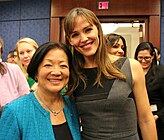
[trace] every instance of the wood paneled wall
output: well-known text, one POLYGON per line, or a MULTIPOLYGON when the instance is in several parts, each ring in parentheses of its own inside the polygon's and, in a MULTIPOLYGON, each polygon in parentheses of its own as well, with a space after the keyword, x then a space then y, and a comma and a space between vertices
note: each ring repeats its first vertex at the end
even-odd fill
POLYGON ((125 18, 129 18, 129 16, 133 18, 138 17, 145 17, 148 19, 147 36, 145 37, 145 41, 149 41, 153 43, 155 46, 159 47, 160 45, 160 0, 108 0, 109 2, 109 9, 107 10, 98 10, 97 7, 97 0, 51 0, 51 15, 50 36, 50 40, 55 41, 63 41, 63 19, 70 10, 75 7, 83 7, 87 8, 91 10, 100 18, 119 18, 123 17, 125 18))

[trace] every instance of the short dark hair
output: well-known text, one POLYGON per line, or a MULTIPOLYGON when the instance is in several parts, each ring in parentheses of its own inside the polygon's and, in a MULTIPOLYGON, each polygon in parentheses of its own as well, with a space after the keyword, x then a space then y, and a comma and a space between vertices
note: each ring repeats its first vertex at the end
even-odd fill
POLYGON ((14 51, 9 51, 8 56, 10 53, 10 57, 13 58, 14 58, 14 51))
POLYGON ((77 88, 77 74, 72 63, 72 54, 68 47, 64 44, 60 42, 47 42, 43 44, 37 49, 32 58, 29 65, 28 64, 27 72, 31 78, 36 79, 34 80, 38 80, 36 78, 38 72, 38 68, 41 63, 43 60, 46 54, 51 50, 55 48, 62 50, 66 53, 68 60, 70 74, 69 79, 67 93, 69 94, 73 91, 76 86, 77 88))

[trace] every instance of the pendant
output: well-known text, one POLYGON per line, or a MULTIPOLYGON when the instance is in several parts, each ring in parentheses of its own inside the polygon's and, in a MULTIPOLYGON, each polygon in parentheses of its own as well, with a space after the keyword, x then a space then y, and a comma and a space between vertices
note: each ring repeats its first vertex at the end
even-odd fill
POLYGON ((57 112, 56 111, 52 111, 53 115, 56 116, 63 110, 61 110, 57 112))

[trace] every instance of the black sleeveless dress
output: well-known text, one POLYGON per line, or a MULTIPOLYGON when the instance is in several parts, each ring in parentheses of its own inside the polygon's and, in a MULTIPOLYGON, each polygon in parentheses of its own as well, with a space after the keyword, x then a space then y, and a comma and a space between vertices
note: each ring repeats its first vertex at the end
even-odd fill
POLYGON ((82 139, 85 140, 139 140, 137 130, 137 116, 135 102, 132 96, 132 79, 130 65, 128 58, 123 58, 118 60, 115 64, 118 68, 121 68, 121 70, 127 77, 126 81, 121 80, 117 79, 106 79, 103 75, 101 80, 103 87, 93 86, 93 84, 96 78, 97 72, 97 68, 84 69, 84 73, 87 78, 87 88, 83 89, 83 84, 80 84, 74 93, 75 101, 81 120, 82 130, 82 139))

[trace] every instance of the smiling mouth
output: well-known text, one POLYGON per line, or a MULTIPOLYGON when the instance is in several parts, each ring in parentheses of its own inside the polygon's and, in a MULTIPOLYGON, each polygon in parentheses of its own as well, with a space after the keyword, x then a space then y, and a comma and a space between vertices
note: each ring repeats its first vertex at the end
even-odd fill
POLYGON ((93 41, 91 42, 81 46, 81 48, 87 49, 90 48, 93 43, 93 41))
POLYGON ((51 82, 57 82, 61 81, 61 79, 47 79, 51 82))
POLYGON ((142 66, 147 66, 147 64, 142 64, 142 66))
POLYGON ((49 80, 50 83, 54 85, 57 85, 61 83, 61 80, 49 80))
POLYGON ((25 63, 29 63, 31 61, 29 60, 24 60, 25 63))

